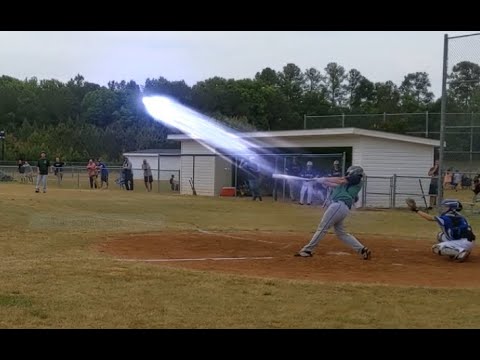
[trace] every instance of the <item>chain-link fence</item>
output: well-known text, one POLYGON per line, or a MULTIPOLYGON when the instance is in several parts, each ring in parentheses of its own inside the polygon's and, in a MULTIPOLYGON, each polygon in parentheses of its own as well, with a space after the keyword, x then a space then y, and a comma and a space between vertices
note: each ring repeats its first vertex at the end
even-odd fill
MULTIPOLYGON (((362 207, 385 208, 404 208, 406 198, 413 198, 417 203, 420 208, 426 208, 435 207, 435 202, 431 203, 430 192, 430 185, 432 181, 436 182, 436 178, 422 177, 403 176, 394 174, 392 177, 375 177, 365 176, 362 197, 362 207)), ((455 192, 454 196, 460 198, 467 208, 473 210, 477 208, 480 200, 473 190, 475 177, 479 176, 479 172, 461 172, 448 172, 442 179, 442 189, 445 191, 455 192)))
MULTIPOLYGON (((80 165, 67 164, 61 168, 61 172, 55 173, 55 169, 51 166, 47 180, 47 187, 78 189, 95 189, 146 190, 161 192, 180 192, 186 194, 191 193, 194 187, 199 194, 218 196, 223 187, 231 187, 235 189, 234 196, 251 196, 248 171, 240 167, 240 162, 245 159, 246 155, 184 154, 162 155, 162 159, 169 156, 173 161, 152 161, 152 179, 147 178, 146 185, 143 168, 132 167, 131 172, 126 173, 122 166, 108 166, 108 177, 99 167, 95 173, 89 173, 86 164, 80 165), (170 167, 174 164, 173 168, 163 168, 162 163, 170 167)), ((273 179, 272 173, 302 176, 301 172, 310 161, 312 169, 318 176, 326 176, 332 173, 334 166, 340 175, 345 173, 347 162, 351 162, 351 152, 314 154, 299 153, 275 154, 264 153, 256 157, 260 168, 259 184, 261 193, 265 196, 272 196, 277 200, 287 200, 295 197, 298 201, 300 197, 301 185, 297 186, 283 180, 273 179), (294 161, 298 166, 298 173, 291 173, 294 161)), ((37 175, 37 161, 26 161, 20 167, 13 162, 3 163, 0 167, 0 181, 11 181, 27 185, 36 185, 37 175)), ((316 193, 323 199, 322 189, 315 187, 316 193)), ((313 202, 319 201, 315 195, 313 202)))
MULTIPOLYGON (((441 113, 422 112, 424 113, 368 114, 353 114, 318 116, 305 116, 305 125, 306 129, 322 128, 351 127, 389 132, 435 139, 440 139, 440 127, 441 113)), ((445 132, 446 147, 444 153, 445 168, 454 168, 463 171, 475 170, 480 168, 480 113, 471 112, 467 113, 446 113, 447 124, 445 132)))
MULTIPOLYGON (((126 174, 123 168, 119 166, 108 167, 108 173, 102 173, 99 169, 95 174, 90 175, 85 166, 64 166, 61 171, 55 173, 55 169, 50 169, 47 178, 47 187, 52 187, 68 189, 94 189, 127 190, 133 190, 165 192, 179 192, 179 186, 180 170, 167 170, 169 169, 152 170, 152 177, 145 180, 143 169, 139 168, 132 168, 132 175, 126 174), (173 174, 175 176, 171 184, 170 180, 173 174)), ((0 181, 7 182, 15 182, 21 184, 36 186, 38 172, 36 166, 31 166, 36 162, 27 162, 27 165, 22 167, 22 169, 15 165, 0 165, 0 181)))
MULTIPOLYGON (((390 176, 365 176, 360 205, 365 208, 405 208, 405 199, 410 197, 416 200, 420 207, 430 207, 430 189, 431 177, 418 177, 396 175, 390 176)), ((107 180, 109 190, 121 190, 146 191, 150 186, 150 179, 146 178, 148 187, 145 186, 143 169, 133 167, 131 183, 121 166, 112 166, 108 168, 108 179, 102 176, 101 170, 91 178, 85 166, 65 166, 60 174, 55 175, 52 169, 48 176, 47 187, 67 189, 107 189, 107 183, 101 180, 107 180)), ((212 176, 212 168, 205 169, 202 159, 216 162, 220 156, 203 154, 205 155, 181 155, 180 169, 170 170, 161 168, 152 170, 151 191, 172 194, 179 193, 190 194, 190 182, 200 188, 207 182, 215 187, 216 181, 205 176, 212 176), (174 180, 170 182, 172 175, 174 180)), ((290 173, 294 159, 301 168, 305 168, 307 162, 312 162, 314 172, 322 176, 327 176, 334 171, 332 165, 338 161, 338 171, 343 175, 349 163, 349 154, 345 152, 329 154, 276 154, 261 156, 262 165, 269 165, 271 171, 282 174, 290 173)), ((309 189, 304 189, 304 198, 301 197, 304 182, 300 181, 289 182, 285 180, 272 179, 270 172, 262 172, 260 178, 260 193, 266 197, 270 196, 279 201, 297 201, 309 202, 313 205, 324 205, 328 195, 328 190, 319 185, 313 186, 310 202, 308 198, 309 189)), ((247 173, 238 167, 241 156, 232 156, 222 164, 229 164, 229 167, 216 169, 215 174, 223 177, 225 186, 231 185, 236 190, 233 196, 244 197, 251 197, 247 173)), ((474 178, 479 176, 480 171, 472 172, 448 171, 442 179, 442 190, 459 191, 458 195, 468 203, 480 200, 468 200, 473 198, 474 178)), ((37 172, 36 167, 28 165, 20 173, 18 165, 1 165, 0 170, 0 181, 10 181, 32 187, 36 186, 37 172)))
MULTIPOLYGON (((445 175, 449 167, 448 163, 451 159, 459 163, 467 161, 478 166, 480 158, 480 118, 478 114, 480 107, 480 33, 450 37, 445 33, 444 40, 444 51, 443 62, 440 137, 441 145, 439 155, 440 174, 445 175), (471 114, 470 116, 449 116, 449 112, 459 109, 471 114), (446 147, 442 146, 446 142, 446 147)), ((440 186, 441 178, 440 176, 438 199, 443 200, 443 190, 440 186)))

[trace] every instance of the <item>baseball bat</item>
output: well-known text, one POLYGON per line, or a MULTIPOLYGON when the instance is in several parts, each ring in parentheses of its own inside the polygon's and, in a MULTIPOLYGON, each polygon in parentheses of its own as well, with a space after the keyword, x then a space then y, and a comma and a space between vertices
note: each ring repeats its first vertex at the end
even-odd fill
POLYGON ((306 181, 314 181, 322 183, 323 182, 325 178, 321 177, 322 178, 313 178, 309 179, 291 175, 283 174, 272 174, 272 178, 277 179, 293 180, 306 181))

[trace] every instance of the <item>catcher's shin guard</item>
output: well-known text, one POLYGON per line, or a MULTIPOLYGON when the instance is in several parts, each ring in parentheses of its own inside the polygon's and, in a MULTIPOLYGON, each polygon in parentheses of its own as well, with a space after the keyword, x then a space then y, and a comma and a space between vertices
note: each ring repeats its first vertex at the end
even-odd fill
POLYGON ((439 232, 437 235, 437 241, 440 243, 445 241, 444 238, 444 232, 439 232))
POLYGON ((454 259, 458 261, 459 262, 463 262, 467 259, 471 252, 464 250, 459 253, 458 254, 454 259))
POLYGON ((451 256, 456 257, 459 253, 459 251, 455 249, 439 245, 440 244, 436 244, 432 246, 432 252, 438 255, 445 256, 451 256))

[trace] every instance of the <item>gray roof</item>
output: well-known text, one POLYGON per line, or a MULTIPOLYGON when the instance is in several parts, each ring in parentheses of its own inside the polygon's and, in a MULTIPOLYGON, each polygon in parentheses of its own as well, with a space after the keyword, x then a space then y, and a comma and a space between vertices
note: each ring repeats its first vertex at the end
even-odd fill
POLYGON ((127 154, 179 154, 181 153, 181 149, 146 149, 144 150, 132 151, 124 153, 124 155, 127 154))

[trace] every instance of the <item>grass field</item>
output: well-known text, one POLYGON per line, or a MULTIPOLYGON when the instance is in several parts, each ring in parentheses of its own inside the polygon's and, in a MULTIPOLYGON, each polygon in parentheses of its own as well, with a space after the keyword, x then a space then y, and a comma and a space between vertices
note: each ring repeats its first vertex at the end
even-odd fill
MULTIPOLYGON (((139 262, 122 262, 107 254, 96 250, 97 245, 117 235, 137 233, 203 229, 213 231, 239 230, 313 232, 323 212, 318 208, 300 207, 267 199, 261 203, 243 199, 184 196, 167 192, 149 193, 139 184, 134 192, 112 190, 58 189, 52 184, 47 194, 35 194, 31 185, 0 183, 0 217, 2 224, 0 235, 0 328, 476 328, 480 327, 480 288, 458 289, 375 285, 252 277, 171 267, 139 262)), ((438 229, 403 210, 379 211, 364 211, 356 210, 346 223, 351 233, 407 237, 424 240, 427 248, 438 229)), ((480 215, 469 217, 474 229, 480 229, 480 215)), ((471 190, 450 194, 465 199, 471 197, 471 190)))

